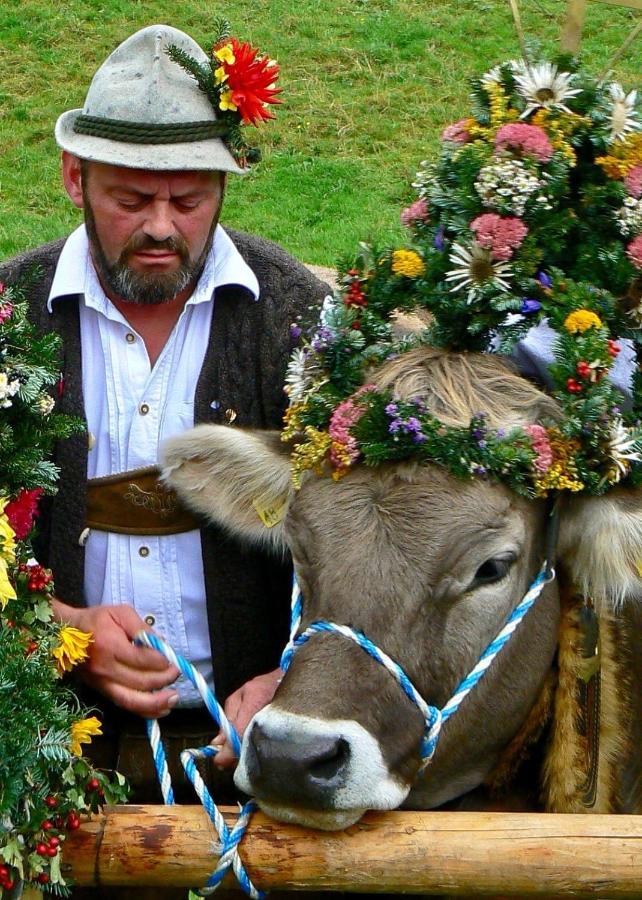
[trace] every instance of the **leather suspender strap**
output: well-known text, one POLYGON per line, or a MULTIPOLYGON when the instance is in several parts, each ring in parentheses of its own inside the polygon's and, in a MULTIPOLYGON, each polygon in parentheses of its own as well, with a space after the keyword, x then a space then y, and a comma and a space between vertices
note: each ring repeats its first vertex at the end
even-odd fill
POLYGON ((95 530, 134 535, 170 535, 198 529, 204 524, 193 514, 181 505, 174 491, 166 487, 159 479, 159 468, 152 466, 103 477, 90 479, 87 484, 86 528, 95 530))

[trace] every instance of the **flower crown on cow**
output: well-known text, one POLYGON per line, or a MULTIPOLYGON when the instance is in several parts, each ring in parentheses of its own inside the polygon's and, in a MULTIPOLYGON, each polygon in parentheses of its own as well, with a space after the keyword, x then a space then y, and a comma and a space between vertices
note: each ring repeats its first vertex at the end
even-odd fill
POLYGON ((225 140, 230 150, 241 165, 259 161, 261 151, 248 145, 242 130, 242 125, 251 124, 257 126, 262 122, 275 117, 268 106, 280 103, 281 89, 274 87, 279 75, 279 67, 275 61, 259 54, 258 49, 231 36, 229 21, 223 19, 216 21, 216 36, 208 56, 208 65, 202 64, 176 45, 170 45, 167 49, 168 56, 195 78, 201 91, 208 97, 220 122, 225 126, 225 140))
POLYGON ((551 489, 601 494, 617 483, 639 484, 642 480, 642 379, 636 359, 642 334, 642 136, 635 91, 626 94, 619 84, 590 77, 567 55, 550 61, 511 61, 495 67, 473 82, 473 114, 445 128, 439 158, 423 163, 414 184, 419 198, 400 215, 409 232, 408 247, 382 250, 365 245, 340 277, 338 290, 325 303, 319 325, 291 360, 286 390, 290 397, 284 440, 294 439, 293 480, 299 484, 303 471, 330 465, 336 479, 361 459, 369 464, 411 458, 439 463, 459 477, 483 476, 501 480, 523 495, 544 497, 551 489), (554 330, 553 361, 547 370, 553 395, 563 412, 560 420, 503 430, 489 428, 482 409, 465 428, 448 427, 428 412, 420 399, 403 401, 366 384, 368 369, 409 346, 393 340, 390 318, 394 310, 427 309, 434 320, 419 340, 455 351, 476 350, 507 354, 537 323, 554 330), (635 368, 628 399, 608 376, 619 353, 635 368))

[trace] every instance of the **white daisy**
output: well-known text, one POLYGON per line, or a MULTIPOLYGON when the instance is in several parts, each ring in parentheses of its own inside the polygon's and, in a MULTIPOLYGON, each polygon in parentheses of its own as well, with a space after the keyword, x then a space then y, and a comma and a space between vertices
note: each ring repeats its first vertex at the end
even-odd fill
POLYGON ((304 349, 298 348, 293 351, 288 364, 285 379, 285 385, 284 389, 292 404, 302 399, 310 384, 310 380, 306 372, 306 360, 307 354, 304 349))
POLYGON ((483 287, 491 285, 500 291, 506 292, 510 289, 509 280, 513 274, 511 267, 507 262, 493 262, 488 250, 475 243, 470 248, 454 243, 450 255, 450 260, 456 267, 449 271, 446 276, 446 281, 452 282, 451 292, 468 289, 467 303, 473 302, 478 296, 483 287))
POLYGON ((503 80, 502 75, 502 68, 500 64, 493 67, 481 77, 481 85, 492 84, 501 84, 503 80))
POLYGON ((609 89, 612 102, 611 115, 611 142, 619 140, 625 142, 627 135, 640 129, 641 124, 637 119, 637 112, 635 108, 637 96, 637 92, 633 90, 626 94, 620 84, 613 82, 609 89))
POLYGON ((642 436, 639 431, 635 431, 625 426, 621 418, 616 418, 612 424, 608 446, 608 450, 613 466, 608 476, 609 482, 615 484, 628 474, 632 462, 642 462, 642 436))
POLYGON ((549 62, 545 62, 532 66, 522 62, 514 66, 514 78, 518 91, 527 102, 527 107, 519 118, 525 118, 538 108, 558 108, 568 113, 572 112, 564 103, 580 93, 582 89, 570 87, 575 75, 567 72, 558 72, 557 67, 549 62))

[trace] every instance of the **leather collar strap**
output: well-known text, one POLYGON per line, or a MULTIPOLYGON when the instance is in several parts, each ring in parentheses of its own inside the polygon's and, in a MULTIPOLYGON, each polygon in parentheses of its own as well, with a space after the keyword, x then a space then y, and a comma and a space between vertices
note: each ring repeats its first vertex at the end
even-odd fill
POLYGON ((159 468, 153 466, 88 480, 87 487, 86 528, 122 534, 159 536, 181 533, 201 528, 203 523, 193 514, 181 505, 174 491, 167 488, 159 479, 159 468))

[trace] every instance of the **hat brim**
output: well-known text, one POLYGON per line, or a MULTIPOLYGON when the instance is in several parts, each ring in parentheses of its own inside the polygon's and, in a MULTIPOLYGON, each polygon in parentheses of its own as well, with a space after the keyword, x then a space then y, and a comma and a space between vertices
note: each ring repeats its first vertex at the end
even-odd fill
POLYGON ((58 146, 81 159, 130 168, 158 171, 186 171, 190 170, 223 171, 241 175, 247 174, 250 169, 240 167, 222 140, 215 138, 205 140, 167 144, 143 144, 122 142, 74 132, 74 123, 83 110, 77 109, 65 112, 58 118, 55 128, 55 138, 58 146))

